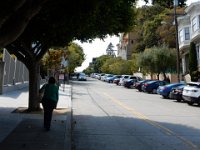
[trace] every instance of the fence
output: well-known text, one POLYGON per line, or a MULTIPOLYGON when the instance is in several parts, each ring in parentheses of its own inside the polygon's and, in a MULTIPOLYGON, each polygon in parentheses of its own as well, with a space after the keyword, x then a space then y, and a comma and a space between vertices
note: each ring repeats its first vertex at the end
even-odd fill
POLYGON ((24 64, 15 58, 14 58, 10 55, 6 49, 4 49, 3 54, 3 63, 0 64, 2 65, 1 67, 3 71, 1 72, 0 73, 4 75, 1 75, 0 77, 2 77, 2 83, 0 83, 0 86, 3 86, 2 91, 0 91, 0 93, 6 92, 10 90, 8 88, 9 86, 16 87, 22 87, 22 85, 27 85, 27 83, 29 80, 29 74, 28 70, 24 64))

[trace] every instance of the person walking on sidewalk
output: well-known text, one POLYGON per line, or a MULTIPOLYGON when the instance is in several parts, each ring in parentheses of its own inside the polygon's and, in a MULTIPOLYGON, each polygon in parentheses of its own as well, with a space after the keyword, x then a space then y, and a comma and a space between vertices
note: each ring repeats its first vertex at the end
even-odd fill
POLYGON ((48 132, 50 129, 51 124, 53 109, 55 109, 56 108, 59 97, 58 94, 59 96, 58 90, 59 92, 59 88, 56 84, 56 81, 54 77, 50 77, 48 81, 48 84, 43 85, 41 89, 40 90, 40 91, 44 91, 44 94, 42 100, 42 104, 44 111, 44 127, 48 132))

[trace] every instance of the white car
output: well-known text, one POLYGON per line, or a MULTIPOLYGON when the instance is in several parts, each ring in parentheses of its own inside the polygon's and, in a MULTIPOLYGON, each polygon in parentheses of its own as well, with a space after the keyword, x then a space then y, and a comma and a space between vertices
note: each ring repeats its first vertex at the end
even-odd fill
POLYGON ((119 85, 123 85, 125 79, 127 79, 132 75, 122 75, 118 84, 119 85))
POLYGON ((186 102, 190 105, 194 104, 195 103, 199 104, 200 106, 200 82, 190 82, 186 84, 188 85, 184 87, 183 91, 182 96, 185 102, 186 102))

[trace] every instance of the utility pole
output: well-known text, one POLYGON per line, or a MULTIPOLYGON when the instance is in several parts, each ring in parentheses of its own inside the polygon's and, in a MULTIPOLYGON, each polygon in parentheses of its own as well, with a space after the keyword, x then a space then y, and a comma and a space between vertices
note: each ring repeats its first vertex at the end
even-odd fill
POLYGON ((177 79, 179 83, 180 81, 180 58, 179 45, 178 32, 178 28, 177 17, 176 8, 178 4, 178 1, 176 0, 174 0, 174 20, 175 24, 176 36, 176 45, 177 59, 177 65, 176 63, 177 67, 176 65, 177 69, 177 79))

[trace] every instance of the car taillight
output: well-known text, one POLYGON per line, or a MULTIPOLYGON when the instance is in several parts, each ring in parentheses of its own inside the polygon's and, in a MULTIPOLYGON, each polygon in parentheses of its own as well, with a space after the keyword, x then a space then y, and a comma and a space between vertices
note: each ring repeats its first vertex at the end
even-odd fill
POLYGON ((145 83, 144 86, 148 86, 149 85, 145 83))

